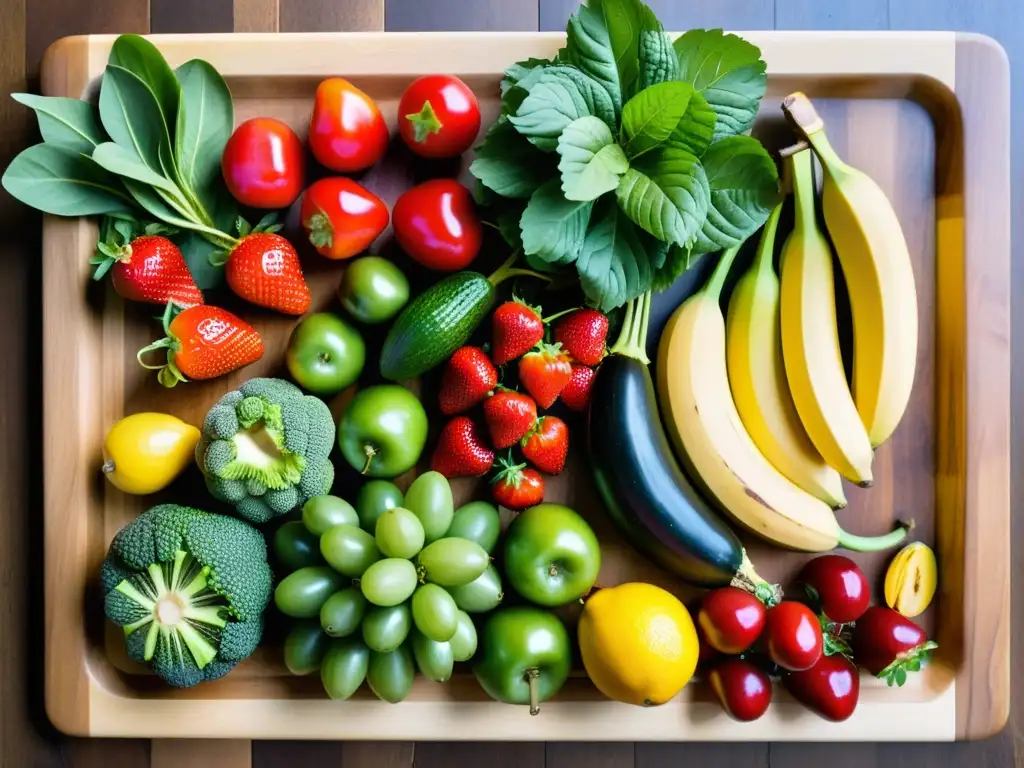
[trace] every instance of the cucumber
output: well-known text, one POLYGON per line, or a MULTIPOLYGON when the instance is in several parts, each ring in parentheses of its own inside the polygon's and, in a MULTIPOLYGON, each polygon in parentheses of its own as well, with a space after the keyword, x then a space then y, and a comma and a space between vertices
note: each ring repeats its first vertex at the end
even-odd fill
POLYGON ((482 274, 470 271, 462 271, 444 279, 423 293, 405 308, 390 330, 382 348, 380 363, 382 377, 396 381, 414 378, 441 364, 466 342, 491 309, 495 300, 495 284, 482 274))

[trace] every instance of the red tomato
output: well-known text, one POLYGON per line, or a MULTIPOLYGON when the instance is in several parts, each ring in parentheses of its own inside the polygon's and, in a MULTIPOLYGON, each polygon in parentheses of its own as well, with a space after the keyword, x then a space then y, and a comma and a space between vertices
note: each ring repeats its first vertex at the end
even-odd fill
POLYGON ((365 250, 386 228, 389 220, 389 214, 385 203, 358 183, 346 177, 331 177, 317 180, 304 193, 301 209, 301 221, 310 241, 320 254, 333 259, 347 259, 365 250))
POLYGON ((838 654, 830 656, 823 656, 808 670, 791 672, 784 676, 784 685, 795 698, 825 719, 835 722, 847 720, 853 714, 859 699, 859 675, 853 664, 844 656, 838 654))
POLYGON ((222 172, 229 191, 243 205, 264 209, 287 208, 298 198, 304 183, 304 150, 301 141, 292 129, 282 122, 272 118, 258 117, 243 122, 235 130, 227 142, 222 157, 222 172))
POLYGON ((760 718, 766 711, 770 703, 772 694, 772 683, 765 672, 749 662, 738 658, 727 658, 714 665, 710 671, 708 677, 711 687, 723 708, 732 718, 742 722, 748 722, 760 718))
POLYGON ((400 247, 415 260, 426 267, 441 271, 455 271, 467 267, 477 256, 482 242, 482 227, 476 211, 474 202, 468 189, 453 179, 435 179, 411 188, 400 196, 393 207, 393 221, 395 236, 400 247))
POLYGON ((728 586, 709 592, 704 598, 697 618, 697 622, 710 646, 723 653, 730 655, 737 655, 748 649, 759 637, 765 625, 766 608, 753 594, 737 587, 728 586))
POLYGON ((388 128, 376 103, 365 93, 343 78, 336 77, 323 80, 317 88, 309 133, 309 144, 314 157, 323 165, 335 171, 348 173, 361 171, 375 164, 385 153, 389 140, 388 128))
POLYGON ((431 158, 445 158, 458 156, 470 147, 478 134, 481 122, 478 100, 467 85, 457 77, 442 75, 426 75, 412 82, 402 96, 398 109, 400 133, 410 149, 421 156, 431 158))
POLYGON ((842 555, 829 554, 813 559, 805 565, 798 579, 808 589, 808 593, 812 600, 818 603, 828 618, 834 622, 841 624, 856 622, 867 609, 870 602, 870 588, 863 572, 852 560, 842 555))
POLYGON ((769 657, 779 666, 787 670, 796 671, 810 669, 823 654, 823 638, 820 625, 814 613, 805 605, 791 601, 784 601, 767 611, 767 616, 764 634, 767 639, 767 649, 769 657))

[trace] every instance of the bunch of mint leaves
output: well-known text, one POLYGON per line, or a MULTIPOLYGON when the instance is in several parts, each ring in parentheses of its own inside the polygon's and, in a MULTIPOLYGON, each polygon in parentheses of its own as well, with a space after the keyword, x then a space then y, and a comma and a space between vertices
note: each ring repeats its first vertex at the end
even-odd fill
POLYGON ((756 45, 720 30, 693 29, 672 41, 651 9, 637 0, 589 0, 568 20, 566 44, 552 60, 530 59, 510 66, 501 82, 501 113, 480 144, 470 170, 478 181, 478 200, 493 209, 502 236, 536 269, 558 271, 574 264, 588 304, 608 312, 653 288, 662 291, 687 269, 693 256, 736 246, 760 228, 781 197, 776 165, 759 141, 748 135, 767 85, 766 66, 756 45))

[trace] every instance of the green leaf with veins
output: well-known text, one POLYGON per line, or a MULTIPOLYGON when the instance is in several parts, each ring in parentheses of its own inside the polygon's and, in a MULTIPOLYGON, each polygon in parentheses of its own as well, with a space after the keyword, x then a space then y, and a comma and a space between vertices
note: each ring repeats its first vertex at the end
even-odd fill
POLYGON ((576 264, 583 290, 590 304, 602 312, 607 312, 642 294, 650 287, 654 272, 664 263, 666 247, 639 229, 615 204, 610 197, 597 202, 591 224, 586 233, 576 264))
POLYGON ((674 146, 684 149, 697 158, 701 158, 712 142, 716 123, 716 115, 699 92, 694 91, 690 96, 686 111, 673 131, 665 142, 665 146, 674 146))
POLYGON ((653 84, 675 79, 678 69, 678 63, 671 39, 664 30, 663 26, 652 10, 647 5, 641 5, 640 17, 641 25, 638 47, 638 81, 637 90, 641 91, 653 84))
POLYGON ((639 36, 643 26, 641 3, 636 0, 590 0, 588 4, 580 7, 576 14, 570 17, 567 28, 566 57, 575 65, 599 82, 609 94, 617 113, 636 91, 639 77, 639 36))
POLYGON ((725 33, 721 30, 693 29, 676 39, 674 46, 678 61, 678 78, 693 85, 704 97, 716 114, 715 138, 745 133, 753 124, 767 85, 766 65, 758 47, 735 35, 725 33))
POLYGON ((637 94, 624 105, 622 112, 622 141, 626 154, 632 159, 661 145, 672 135, 688 108, 694 89, 689 84, 678 82, 664 82, 653 85, 637 94))
POLYGON ((576 260, 586 232, 592 206, 592 201, 568 201, 561 192, 559 178, 549 181, 532 195, 520 220, 521 233, 524 252, 551 264, 566 264, 576 260))
POLYGON ((692 262, 692 255, 690 250, 673 244, 668 250, 664 264, 656 271, 652 284, 653 289, 659 292, 668 290, 680 276, 688 270, 692 262))
POLYGON ((111 173, 149 185, 174 195, 178 195, 179 191, 178 187, 163 174, 153 170, 142 161, 135 152, 113 142, 104 142, 95 148, 92 154, 92 158, 97 164, 111 173))
POLYGON ((470 166, 470 171, 484 186, 505 197, 527 198, 555 172, 555 166, 552 158, 542 152, 517 131, 510 122, 494 123, 488 131, 483 142, 476 150, 476 158, 470 166))
POLYGON ((607 123, 614 118, 614 112, 607 94, 597 83, 577 70, 567 67, 553 67, 544 71, 514 114, 509 119, 518 131, 541 149, 549 152, 555 150, 558 138, 564 128, 574 120, 589 115, 599 117, 607 123))
POLYGON ((621 178, 616 194, 619 206, 636 224, 659 240, 687 247, 698 234, 707 215, 710 193, 707 177, 699 161, 690 153, 680 147, 668 146, 642 159, 641 163, 629 169, 621 178))
POLYGON ((506 241, 513 251, 521 251, 523 247, 520 225, 520 220, 525 207, 525 203, 517 204, 517 200, 504 207, 496 216, 496 224, 502 237, 506 241))
POLYGON ((113 65, 132 72, 153 94, 163 121, 168 131, 175 125, 181 91, 179 83, 160 51, 149 41, 137 34, 122 34, 117 37, 112 46, 107 65, 113 65))
POLYGON ((551 64, 553 61, 546 59, 530 58, 522 61, 517 62, 505 70, 504 75, 500 83, 500 91, 503 97, 510 88, 523 80, 528 75, 533 71, 540 67, 551 64))
POLYGON ((87 101, 65 97, 54 97, 23 93, 14 93, 11 98, 35 110, 42 139, 48 144, 63 147, 88 154, 99 144, 108 139, 100 124, 94 105, 87 101))
POLYGON ((233 130, 234 118, 232 99, 225 81, 209 63, 197 59, 186 62, 174 73, 181 86, 181 105, 178 112, 175 133, 174 157, 181 181, 195 196, 208 213, 212 214, 218 199, 228 195, 221 171, 221 158, 226 144, 233 130))
POLYGON ((153 93, 145 83, 131 71, 109 64, 102 79, 99 102, 100 117, 104 127, 113 141, 125 149, 133 153, 154 172, 163 174, 161 155, 170 156, 170 143, 167 126, 162 120, 159 106, 153 93))
POLYGON ((701 162, 707 174, 711 204, 694 248, 695 253, 709 252, 731 247, 741 243, 761 227, 781 198, 777 168, 774 161, 758 140, 748 136, 735 136, 716 141, 705 154, 701 162))
POLYGON ((620 177, 629 168, 629 163, 622 149, 615 142, 611 131, 604 122, 594 116, 586 116, 573 121, 563 131, 558 140, 557 152, 561 157, 558 167, 561 174, 563 194, 568 200, 583 201, 595 199, 617 187, 620 177))

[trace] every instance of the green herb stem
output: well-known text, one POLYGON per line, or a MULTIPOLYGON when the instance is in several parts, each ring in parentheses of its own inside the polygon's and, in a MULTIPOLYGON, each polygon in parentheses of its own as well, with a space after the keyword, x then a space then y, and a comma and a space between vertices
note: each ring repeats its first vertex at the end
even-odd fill
POLYGON ((495 286, 508 279, 518 276, 529 276, 550 282, 552 278, 546 275, 531 270, 515 268, 512 266, 518 258, 518 252, 511 256, 491 275, 487 278, 490 283, 495 286))
POLYGON ((627 305, 622 328, 614 345, 609 349, 609 353, 633 358, 647 365, 650 361, 646 353, 646 340, 649 317, 651 294, 648 292, 630 301, 627 305))
POLYGON ((705 296, 716 299, 720 296, 726 279, 733 263, 743 243, 723 251, 715 268, 709 280, 703 290, 705 296))

